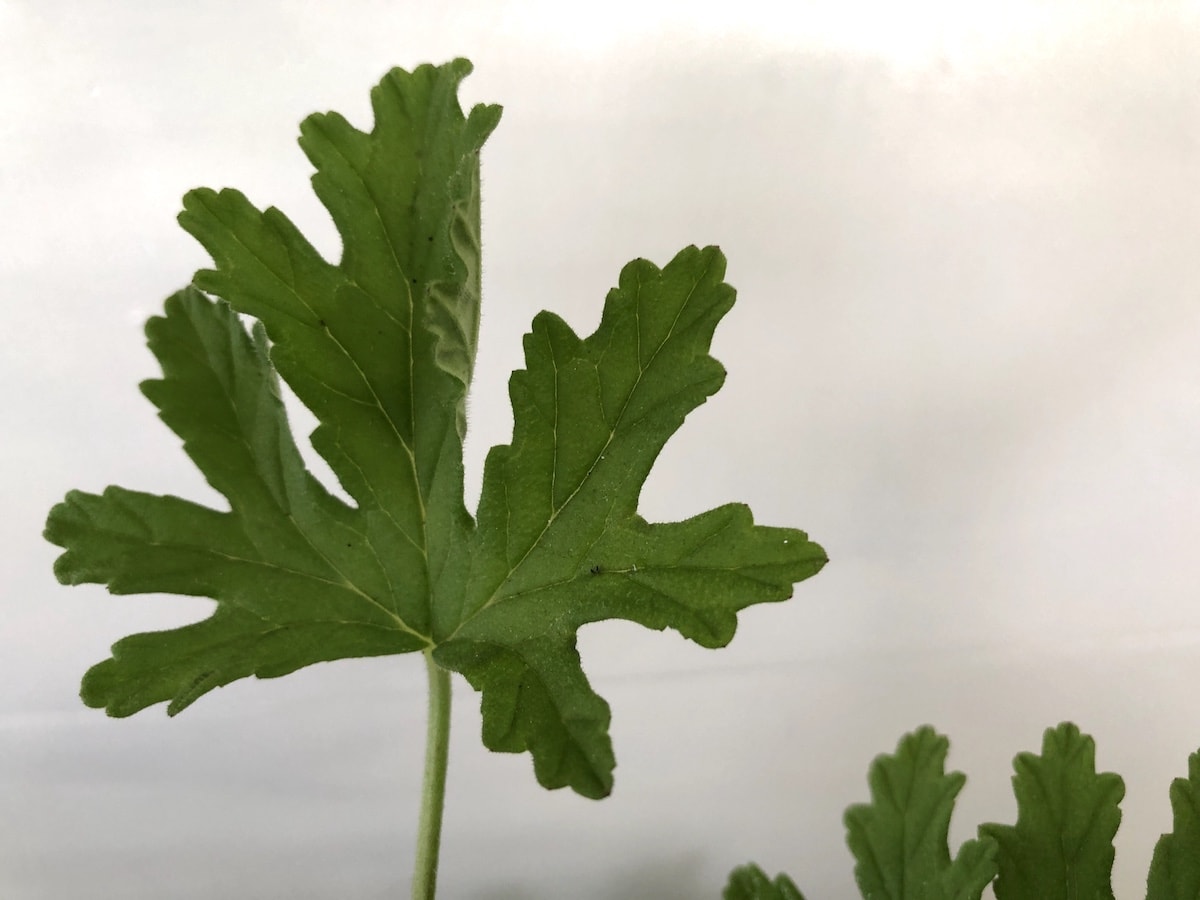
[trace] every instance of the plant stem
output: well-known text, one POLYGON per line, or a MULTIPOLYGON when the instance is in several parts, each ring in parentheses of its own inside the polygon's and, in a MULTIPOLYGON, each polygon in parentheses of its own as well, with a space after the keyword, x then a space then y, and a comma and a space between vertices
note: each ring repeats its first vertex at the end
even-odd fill
POLYGON ((416 858, 412 884, 412 900, 433 900, 435 894, 448 758, 451 697, 450 673, 433 662, 431 651, 425 651, 429 692, 426 755, 423 780, 416 858))

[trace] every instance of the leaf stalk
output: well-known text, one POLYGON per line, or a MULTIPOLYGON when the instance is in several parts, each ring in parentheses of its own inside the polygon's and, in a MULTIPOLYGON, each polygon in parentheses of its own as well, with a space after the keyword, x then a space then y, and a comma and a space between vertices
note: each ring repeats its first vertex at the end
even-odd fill
POLYGON ((451 700, 450 673, 434 662, 431 651, 427 650, 425 654, 428 677, 428 712, 425 762, 415 864, 412 883, 412 900, 434 900, 435 894, 448 760, 451 700))

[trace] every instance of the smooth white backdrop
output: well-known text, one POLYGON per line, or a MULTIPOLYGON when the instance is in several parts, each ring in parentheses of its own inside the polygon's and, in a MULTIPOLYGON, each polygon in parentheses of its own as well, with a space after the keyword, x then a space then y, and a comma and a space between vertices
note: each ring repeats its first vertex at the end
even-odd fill
POLYGON ((458 680, 441 880, 445 898, 716 898, 730 868, 749 859, 790 872, 809 898, 856 896, 840 815, 866 796, 866 767, 906 731, 928 721, 952 737, 950 764, 969 776, 950 835, 955 848, 983 820, 1011 821, 1010 759, 1064 718, 1097 736, 1099 768, 1121 772, 1128 786, 1114 878, 1118 897, 1141 892, 1153 842, 1171 823, 1166 790, 1200 744, 1200 596, 1200 7, 1195 2, 919 3, 608 3, 587 8, 552 2, 63 2, 0 0, 0 301, 3 305, 3 625, 0 648, 0 895, 19 899, 382 898, 406 895, 423 748, 422 661, 405 657, 325 664, 277 681, 239 681, 169 721, 159 707, 119 722, 78 704, 78 677, 125 633, 180 625, 209 613, 208 601, 175 597, 110 597, 99 587, 60 588, 50 573, 56 550, 39 538, 46 512, 70 487, 97 490, 111 483, 218 503, 135 386, 156 372, 140 327, 207 258, 173 222, 183 192, 196 185, 240 187, 259 205, 277 204, 334 259, 339 240, 306 182, 311 169, 293 140, 306 113, 333 108, 369 128, 368 90, 389 67, 466 56, 476 63, 462 102, 501 102, 506 113, 484 152, 484 309, 467 460, 472 495, 486 448, 509 437, 506 383, 532 315, 547 307, 589 332, 623 263, 640 255, 662 264, 687 243, 721 245, 739 298, 713 344, 729 380, 668 445, 642 496, 648 519, 678 519, 727 500, 748 501, 760 522, 807 528, 833 561, 786 604, 746 611, 733 644, 717 653, 623 623, 588 627, 580 639, 587 672, 614 709, 617 789, 599 804, 536 786, 527 756, 491 755, 480 746, 477 695, 458 680))

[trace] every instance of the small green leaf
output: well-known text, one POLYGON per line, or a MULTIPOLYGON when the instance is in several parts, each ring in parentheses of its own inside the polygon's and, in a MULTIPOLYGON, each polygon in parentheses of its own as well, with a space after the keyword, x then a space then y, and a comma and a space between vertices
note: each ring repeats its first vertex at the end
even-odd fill
POLYGON ((1018 804, 1017 825, 984 824, 979 834, 993 838, 1000 846, 999 873, 995 886, 996 900, 1112 900, 1111 871, 1115 853, 1112 842, 1121 820, 1119 804, 1124 795, 1124 782, 1116 773, 1096 773, 1094 740, 1067 722, 1045 732, 1041 757, 1028 752, 1016 756, 1013 785, 1018 804))
POLYGON ((1188 777, 1175 779, 1170 788, 1170 799, 1174 815, 1173 832, 1161 836, 1156 845, 1149 871, 1147 900, 1200 900, 1200 751, 1189 756, 1188 777))
POLYGON ((723 900, 804 900, 804 897, 787 875, 780 873, 772 882, 757 864, 751 863, 734 869, 723 892, 723 900))
POLYGON ((872 803, 850 806, 845 816, 848 844, 856 860, 855 876, 863 897, 872 900, 977 900, 996 874, 996 845, 987 838, 966 841, 951 862, 947 834, 955 800, 966 780, 960 772, 945 773, 944 766, 949 742, 927 725, 901 739, 894 755, 879 755, 872 765, 869 776, 872 803))

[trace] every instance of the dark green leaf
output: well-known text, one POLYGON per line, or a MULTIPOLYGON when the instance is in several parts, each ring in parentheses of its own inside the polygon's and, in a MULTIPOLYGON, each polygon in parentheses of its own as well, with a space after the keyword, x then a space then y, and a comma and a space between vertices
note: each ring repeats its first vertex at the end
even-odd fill
POLYGON ((65 549, 55 565, 60 581, 105 583, 113 593, 163 592, 208 597, 218 603, 212 617, 178 629, 124 638, 84 678, 84 702, 123 716, 165 700, 172 715, 213 689, 249 675, 275 677, 318 661, 423 650, 483 691, 483 740, 493 750, 531 751, 540 783, 599 798, 611 790, 614 761, 608 734, 609 708, 588 684, 575 649, 579 626, 618 617, 658 629, 670 627, 708 648, 729 643, 742 607, 790 597, 793 583, 817 573, 827 558, 800 530, 756 526, 747 507, 732 503, 677 523, 649 524, 636 513, 641 487, 661 449, 689 412, 720 388, 725 370, 707 353, 714 327, 734 302, 718 249, 687 248, 661 270, 643 259, 626 265, 595 333, 583 339, 549 312, 539 315, 525 341, 526 368, 513 375, 514 439, 488 454, 477 523, 464 506, 462 459, 466 394, 475 360, 480 298, 479 150, 499 119, 499 107, 477 106, 464 117, 455 95, 471 64, 461 61, 390 72, 373 92, 374 129, 361 133, 335 113, 308 117, 300 143, 317 170, 312 182, 343 238, 339 264, 325 261, 279 210, 260 211, 239 191, 196 190, 186 195, 180 221, 210 252, 215 268, 197 274, 196 287, 173 296, 146 330, 164 377, 142 388, 212 486, 228 500, 229 511, 113 487, 98 495, 74 492, 51 511, 45 536, 65 549), (283 413, 276 373, 319 420, 311 441, 352 499, 351 506, 334 497, 305 469, 283 413), (259 320, 251 337, 235 313, 259 320))
POLYGON ((772 882, 757 864, 750 863, 736 869, 731 873, 729 881, 723 892, 723 900, 804 900, 803 896, 786 874, 780 873, 772 882))
POLYGON ((1045 732, 1041 756, 1023 752, 1015 758, 1013 785, 1019 806, 1016 826, 990 824, 980 826, 980 835, 992 837, 1000 846, 999 875, 995 885, 996 900, 1112 900, 1111 871, 1114 858, 1113 839, 1121 820, 1119 804, 1124 795, 1124 781, 1114 773, 1096 773, 1094 741, 1069 722, 1045 732))
POLYGON ((662 271, 643 259, 627 265, 608 299, 599 329, 584 341, 551 313, 540 314, 525 341, 527 368, 512 376, 513 443, 493 449, 487 458, 466 600, 434 658, 442 665, 461 672, 483 693, 484 741, 492 750, 532 750, 540 782, 550 788, 566 783, 588 796, 602 796, 611 786, 612 753, 607 738, 609 707, 589 687, 574 646, 580 625, 620 617, 658 630, 669 626, 706 647, 723 646, 733 637, 737 612, 748 604, 786 599, 794 582, 816 573, 825 562, 825 554, 800 531, 754 526, 749 509, 732 503, 676 524, 648 524, 635 513, 638 493, 659 450, 689 411, 718 389, 725 373, 706 351, 715 325, 733 302, 733 290, 723 283, 724 259, 716 249, 685 249, 662 271))
POLYGON ((846 812, 847 841, 856 860, 855 876, 863 897, 872 900, 977 900, 996 874, 996 845, 987 838, 965 842, 952 862, 948 846, 948 830, 955 799, 967 779, 960 772, 945 773, 944 765, 949 743, 927 725, 902 738, 894 755, 877 756, 869 773, 872 803, 852 806, 846 812))
POLYGON ((1200 900, 1200 751, 1189 756, 1188 777, 1175 779, 1170 787, 1170 798, 1174 816, 1172 832, 1161 836, 1155 848, 1149 872, 1147 900, 1200 900))

